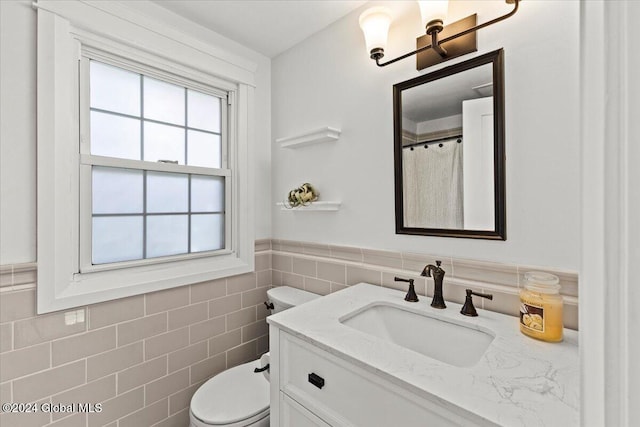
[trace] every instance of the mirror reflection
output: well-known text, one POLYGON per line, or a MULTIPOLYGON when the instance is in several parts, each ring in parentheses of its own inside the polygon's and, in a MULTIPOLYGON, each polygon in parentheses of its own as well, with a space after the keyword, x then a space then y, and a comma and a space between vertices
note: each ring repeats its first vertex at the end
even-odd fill
POLYGON ((504 205, 503 130, 502 73, 496 73, 496 60, 501 58, 501 50, 394 86, 396 147, 396 228, 398 233, 421 234, 504 239, 504 205))

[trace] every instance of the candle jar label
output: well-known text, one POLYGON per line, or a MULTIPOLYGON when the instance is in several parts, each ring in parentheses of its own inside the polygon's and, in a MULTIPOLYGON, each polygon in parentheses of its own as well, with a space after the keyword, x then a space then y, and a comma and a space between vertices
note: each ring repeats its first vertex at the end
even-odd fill
POLYGON ((545 329, 544 313, 544 309, 543 307, 531 305, 526 303, 522 303, 520 307, 520 322, 522 326, 531 330, 538 332, 544 333, 545 329))

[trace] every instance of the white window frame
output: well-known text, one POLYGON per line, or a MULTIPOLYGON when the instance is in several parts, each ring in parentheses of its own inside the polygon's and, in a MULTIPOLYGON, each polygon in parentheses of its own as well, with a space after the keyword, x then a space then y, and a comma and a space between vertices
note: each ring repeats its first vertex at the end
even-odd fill
POLYGON ((214 82, 195 82, 135 63, 102 51, 98 51, 86 46, 82 49, 79 69, 80 93, 80 156, 80 273, 84 273, 163 263, 174 261, 206 257, 231 253, 232 224, 233 210, 231 197, 232 187, 232 178, 227 160, 229 148, 234 142, 228 136, 229 111, 234 108, 230 92, 213 87, 214 82), (98 166, 185 174, 207 176, 223 176, 225 180, 225 247, 219 250, 184 254, 102 264, 92 264, 92 166, 98 166), (149 162, 92 155, 90 149, 90 142, 87 137, 90 133, 90 110, 89 63, 92 59, 122 69, 211 95, 221 98, 221 117, 222 163, 220 169, 165 163, 149 162))
MULTIPOLYGON (((219 52, 209 51, 198 41, 172 38, 102 10, 91 4, 76 2, 38 2, 37 186, 38 272, 37 313, 44 313, 250 272, 254 270, 254 231, 252 146, 253 134, 253 74, 244 63, 229 67, 230 57, 220 57, 219 52), (87 184, 86 150, 82 155, 81 146, 87 142, 86 128, 80 127, 80 113, 88 108, 88 101, 80 99, 81 76, 80 69, 83 55, 105 59, 116 66, 120 57, 129 68, 138 62, 144 75, 155 68, 165 81, 175 74, 180 85, 186 81, 197 87, 198 82, 228 93, 228 176, 225 197, 226 206, 225 227, 229 237, 225 249, 211 253, 193 254, 87 268, 86 240, 81 246, 80 239, 87 239, 87 197, 91 197, 87 184)), ((161 170, 176 172, 174 164, 162 164, 161 170)), ((122 166, 122 161, 101 158, 101 163, 115 162, 122 166)))

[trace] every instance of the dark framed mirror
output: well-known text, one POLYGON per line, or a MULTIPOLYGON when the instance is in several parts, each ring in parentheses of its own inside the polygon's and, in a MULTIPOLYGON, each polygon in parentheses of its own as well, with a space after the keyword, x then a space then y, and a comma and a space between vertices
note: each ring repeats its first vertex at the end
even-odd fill
POLYGON ((503 50, 500 49, 448 67, 397 84, 393 86, 394 118, 394 145, 396 233, 434 236, 502 240, 506 240, 504 92, 503 50))

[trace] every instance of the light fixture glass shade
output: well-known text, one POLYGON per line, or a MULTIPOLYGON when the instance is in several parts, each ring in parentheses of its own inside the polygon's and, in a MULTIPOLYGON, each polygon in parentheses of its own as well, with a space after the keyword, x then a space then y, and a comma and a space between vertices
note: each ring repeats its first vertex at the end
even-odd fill
POLYGON ((365 41, 368 53, 377 48, 385 49, 387 44, 388 31, 391 23, 391 16, 388 9, 381 7, 374 7, 363 12, 360 16, 359 23, 365 37, 365 41))
POLYGON ((420 8, 422 23, 423 28, 426 28, 427 24, 431 21, 436 20, 440 20, 445 21, 448 15, 448 8, 449 4, 448 0, 423 0, 418 2, 420 8))

